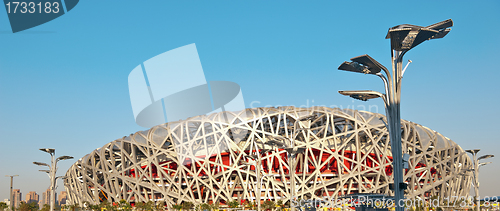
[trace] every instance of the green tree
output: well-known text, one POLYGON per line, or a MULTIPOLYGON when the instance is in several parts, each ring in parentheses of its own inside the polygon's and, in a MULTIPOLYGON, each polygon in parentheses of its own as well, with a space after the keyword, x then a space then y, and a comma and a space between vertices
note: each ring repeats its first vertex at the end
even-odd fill
POLYGON ((21 211, 30 211, 29 206, 28 204, 23 201, 22 200, 19 204, 18 210, 21 211))
POLYGON ((195 205, 191 202, 184 201, 182 204, 182 209, 187 210, 191 210, 194 206, 195 205))
POLYGON ((146 204, 146 210, 149 211, 153 211, 153 210, 155 207, 155 205, 153 201, 148 201, 146 204))
POLYGON ((155 207, 153 202, 151 201, 146 202, 148 203, 140 202, 136 203, 136 209, 140 211, 153 211, 154 206, 155 207))
POLYGON ((285 206, 285 205, 282 200, 278 200, 276 203, 276 205, 280 211, 284 210, 285 206))
POLYGON ((207 210, 211 210, 211 208, 210 204, 204 203, 200 205, 200 209, 203 211, 207 210))
POLYGON ((163 211, 165 210, 166 202, 164 201, 159 201, 156 205, 154 210, 157 211, 163 211))
POLYGON ((234 201, 229 201, 228 204, 229 207, 232 208, 236 208, 240 205, 239 204, 237 200, 232 200, 234 201))
MULTIPOLYGON (((35 211, 38 211, 39 210, 39 206, 38 203, 33 201, 34 202, 29 203, 30 208, 35 211)), ((60 206, 59 209, 60 211, 60 206)))
POLYGON ((92 205, 91 204, 89 208, 91 209, 89 210, 96 211, 100 211, 101 209, 100 205, 96 204, 92 205))
POLYGON ((271 210, 271 211, 275 209, 276 205, 274 202, 275 201, 267 200, 262 204, 262 208, 265 210, 271 210))
POLYGON ((245 207, 250 209, 254 209, 256 205, 256 203, 251 201, 245 201, 245 207))
POLYGON ((124 199, 121 199, 118 204, 119 205, 119 209, 125 211, 130 211, 132 210, 132 206, 124 199))
POLYGON ((8 208, 8 205, 4 202, 0 202, 0 210, 3 211, 8 208))
MULTIPOLYGON (((79 209, 80 207, 78 203, 74 204, 69 206, 70 211, 74 211, 79 209)), ((50 211, 50 207, 49 205, 49 209, 50 211)), ((45 204, 44 207, 45 209, 45 204)))
POLYGON ((182 209, 182 205, 180 204, 176 204, 172 206, 173 208, 177 210, 181 210, 182 209))
POLYGON ((50 211, 50 205, 46 204, 45 203, 41 209, 41 211, 50 211))
POLYGON ((37 203, 36 202, 26 203, 22 201, 21 200, 18 210, 23 211, 38 211, 39 207, 37 203))
POLYGON ((98 208, 99 210, 106 209, 107 206, 109 206, 109 202, 106 200, 102 201, 99 205, 98 203, 98 208))
POLYGON ((137 211, 144 211, 144 209, 145 203, 143 202, 136 202, 135 205, 135 207, 137 211))
POLYGON ((210 205, 212 210, 218 210, 220 206, 220 203, 218 202, 215 203, 210 205))
POLYGON ((117 211, 118 209, 118 203, 111 203, 107 202, 105 207, 107 211, 117 211))

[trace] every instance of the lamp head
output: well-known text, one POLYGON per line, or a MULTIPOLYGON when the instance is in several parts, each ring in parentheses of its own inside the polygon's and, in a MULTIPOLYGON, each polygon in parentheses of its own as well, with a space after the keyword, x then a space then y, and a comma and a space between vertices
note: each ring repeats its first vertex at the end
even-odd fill
POLYGON ((33 162, 33 164, 40 166, 46 166, 50 168, 51 167, 47 164, 42 162, 33 162))
POLYGON ((312 114, 313 115, 309 115, 305 116, 299 118, 301 119, 298 119, 298 121, 302 121, 313 120, 316 118, 316 115, 312 114))
POLYGON ((484 155, 480 157, 479 156, 478 160, 490 158, 495 156, 493 155, 484 155))
POLYGON ((57 161, 62 160, 73 159, 73 157, 71 156, 63 156, 59 157, 56 159, 57 161))
POLYGON ((351 58, 351 62, 345 62, 341 64, 338 68, 340 70, 348 71, 367 74, 377 74, 383 70, 387 72, 387 68, 371 57, 369 55, 365 54, 357 57, 351 58))
POLYGON ((479 167, 489 164, 493 163, 491 162, 485 162, 483 163, 479 163, 478 166, 479 167))
POLYGON ((474 155, 478 153, 480 150, 481 149, 474 149, 472 150, 464 150, 467 152, 474 155))
POLYGON ((287 140, 288 142, 288 139, 284 137, 276 135, 272 135, 274 136, 270 136, 275 140, 270 140, 269 142, 277 144, 284 144, 287 140), (280 141, 275 141, 278 140, 280 141), (284 142, 279 142, 282 141, 284 142))
POLYGON ((267 143, 267 144, 278 147, 285 147, 286 145, 285 143, 279 142, 275 140, 269 140, 267 143))
POLYGON ((258 156, 254 155, 245 155, 246 158, 251 160, 251 161, 255 162, 256 159, 258 159, 258 156))
POLYGON ((346 62, 348 61, 344 62, 337 68, 340 70, 355 72, 359 73, 363 73, 367 74, 371 72, 369 70, 367 67, 363 66, 360 64, 356 62, 346 62))
POLYGON ((350 95, 350 97, 355 99, 363 101, 367 101, 368 100, 370 96, 365 94, 352 94, 354 95, 350 95))
POLYGON ((263 149, 259 152, 262 154, 266 153, 270 151, 272 151, 272 149, 263 149))
POLYGON ((294 152, 298 154, 305 152, 304 151, 307 149, 305 147, 301 147, 297 148, 298 149, 294 152))
POLYGON ((383 96, 381 93, 369 90, 356 90, 354 91, 339 91, 340 94, 351 97, 358 100, 367 101, 367 100, 376 98, 381 97, 383 98, 383 96))
POLYGON ((387 34, 386 39, 391 39, 391 48, 398 51, 409 50, 423 42, 427 40, 434 39, 442 38, 447 35, 450 31, 449 27, 453 27, 453 21, 450 19, 444 21, 433 24, 426 27, 419 26, 407 24, 398 25, 389 29, 387 34))
POLYGON ((46 152, 50 154, 54 154, 55 153, 55 149, 51 148, 40 148, 42 149, 38 149, 44 152, 46 152))

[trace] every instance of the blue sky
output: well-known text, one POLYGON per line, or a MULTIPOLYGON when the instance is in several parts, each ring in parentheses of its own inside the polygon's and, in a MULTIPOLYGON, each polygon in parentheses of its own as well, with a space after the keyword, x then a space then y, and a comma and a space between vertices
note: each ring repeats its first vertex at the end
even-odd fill
MULTIPOLYGON (((481 148, 481 154, 497 154, 500 144, 497 133, 500 101, 497 95, 500 75, 499 59, 500 1, 495 0, 475 1, 283 1, 240 0, 198 1, 99 1, 82 1, 70 12, 48 23, 16 34, 12 34, 5 10, 0 9, 0 148, 0 175, 20 174, 13 185, 24 193, 36 190, 40 195, 49 185, 48 179, 32 161, 49 162, 49 156, 37 149, 47 147, 56 148, 57 155, 69 155, 79 158, 111 141, 144 129, 135 124, 128 92, 127 78, 132 69, 142 62, 163 52, 192 43, 196 44, 207 81, 231 81, 240 84, 247 107, 290 105, 301 106, 324 105, 358 109, 378 107, 379 114, 384 112, 381 100, 358 102, 337 94, 338 90, 384 89, 380 79, 374 76, 337 71, 337 67, 344 61, 363 54, 368 54, 386 66, 390 66, 390 42, 384 38, 389 27, 405 23, 425 26, 451 18, 455 24, 446 38, 424 42, 404 56, 412 61, 403 80, 402 105, 402 118, 428 127, 448 137, 466 149, 481 148)), ((492 158, 493 164, 481 168, 481 196, 500 195, 498 178, 500 166, 499 158, 492 158)), ((5 176, 0 183, 0 201, 9 196, 9 179, 5 176)), ((63 174, 74 161, 60 161, 59 175, 63 174)), ((61 183, 58 190, 63 190, 61 183)))

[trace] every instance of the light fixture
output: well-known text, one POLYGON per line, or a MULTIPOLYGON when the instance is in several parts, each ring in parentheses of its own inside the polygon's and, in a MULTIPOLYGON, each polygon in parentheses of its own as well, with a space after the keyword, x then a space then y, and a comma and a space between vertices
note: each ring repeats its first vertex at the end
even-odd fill
POLYGON ((442 38, 448 34, 452 30, 448 28, 453 26, 453 21, 450 19, 425 27, 407 24, 403 24, 395 26, 390 28, 386 36, 386 39, 391 39, 391 47, 393 50, 400 51, 409 50, 415 47, 426 40, 442 38))
POLYGON ((50 154, 51 154, 55 153, 55 149, 51 148, 40 148, 42 149, 38 149, 44 152, 46 152, 50 154))

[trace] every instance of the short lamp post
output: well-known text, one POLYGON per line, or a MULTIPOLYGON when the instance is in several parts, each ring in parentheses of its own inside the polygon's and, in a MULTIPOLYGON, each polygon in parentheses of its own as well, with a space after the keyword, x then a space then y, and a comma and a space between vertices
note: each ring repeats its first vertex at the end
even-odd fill
POLYGON ((442 38, 450 31, 449 27, 453 26, 453 21, 449 19, 426 27, 404 24, 390 28, 385 39, 390 39, 391 43, 391 51, 392 71, 390 71, 384 66, 368 55, 364 55, 352 58, 350 62, 344 62, 337 68, 340 70, 375 75, 379 77, 383 80, 385 88, 385 95, 379 92, 366 90, 360 91, 339 91, 339 93, 359 100, 368 101, 366 100, 381 97, 384 101, 393 158, 394 180, 394 192, 396 203, 396 211, 404 211, 404 204, 400 204, 404 199, 404 190, 406 186, 403 179, 403 167, 404 163, 402 153, 401 139, 400 110, 401 88, 401 81, 406 68, 403 70, 402 65, 403 57, 408 51, 426 40, 442 38))
MULTIPOLYGON (((265 177, 273 177, 276 175, 272 174, 265 174, 261 176, 260 185, 261 189, 262 187, 263 181, 265 177)), ((265 197, 264 200, 265 202, 265 197)))
POLYGON ((49 170, 39 170, 48 174, 50 181, 50 191, 51 189, 50 198, 50 211, 54 211, 55 203, 55 193, 57 186, 57 179, 62 178, 64 177, 62 176, 56 177, 57 167, 57 165, 58 161, 62 160, 73 159, 73 157, 69 156, 61 156, 57 158, 55 158, 55 149, 47 148, 42 148, 41 151, 49 153, 51 156, 51 163, 50 165, 42 162, 33 162, 33 164, 40 166, 45 166, 49 167, 49 170))
MULTIPOLYGON (((285 149, 286 152, 287 150, 288 155, 288 159, 290 175, 290 192, 291 200, 293 200, 295 196, 295 185, 296 187, 295 178, 295 164, 296 156, 299 154, 304 152, 306 148, 302 147, 295 147, 294 144, 295 139, 290 139, 289 144, 285 142, 281 142, 274 140, 269 141, 272 146, 281 147, 285 149)), ((285 138, 279 137, 272 137, 278 139, 283 139, 285 138)), ((292 211, 296 209, 292 206, 290 207, 292 211)), ((290 205, 292 205, 293 204, 291 202, 290 205)))
MULTIPOLYGON (((288 157, 290 168, 290 174, 291 195, 293 199, 295 192, 295 175, 294 160, 296 155, 304 152, 305 148, 301 147, 297 149, 294 145, 295 136, 297 131, 299 131, 297 123, 302 123, 298 126, 303 127, 307 127, 308 130, 311 122, 310 118, 314 115, 310 115, 297 120, 294 124, 294 135, 292 135, 294 138, 288 140, 280 136, 272 136, 273 140, 270 140, 266 142, 260 142, 263 150, 259 151, 257 149, 257 154, 262 155, 272 150, 270 149, 264 149, 264 144, 273 147, 283 147, 288 153, 288 157), (286 142, 277 141, 276 139, 280 140, 284 140, 286 142), (286 141, 289 141, 289 145, 286 141)), ((245 165, 255 165, 256 175, 257 188, 256 199, 258 207, 258 211, 260 211, 261 207, 260 199, 262 186, 262 182, 264 177, 269 176, 274 176, 270 174, 261 176, 261 169, 262 161, 260 155, 249 155, 245 157, 253 161, 251 163, 245 162, 241 162, 245 165)), ((294 211, 293 206, 290 210, 294 211)))
POLYGON ((479 174, 479 169, 481 166, 489 164, 490 162, 479 163, 480 160, 494 157, 494 155, 484 155, 478 158, 477 153, 481 150, 479 149, 474 149, 472 150, 466 150, 466 152, 470 153, 473 157, 473 169, 470 169, 473 173, 474 182, 473 180, 475 195, 475 202, 476 206, 475 210, 478 211, 480 210, 480 205, 479 196, 480 198, 479 191, 479 178, 478 180, 479 174))
POLYGON ((10 206, 11 210, 16 210, 14 209, 15 205, 13 203, 13 177, 20 176, 18 175, 5 175, 6 177, 10 177, 10 206))
MULTIPOLYGON (((249 155, 245 157, 253 161, 251 163, 243 162, 244 165, 255 165, 257 189, 256 194, 256 200, 258 208, 257 210, 260 211, 261 205, 260 199, 261 193, 261 189, 262 183, 258 181, 262 180, 261 179, 261 164, 262 166, 261 160, 261 156, 257 155, 249 155)), ((261 155, 266 153, 271 150, 268 149, 264 149, 260 151, 257 150, 257 154, 259 154, 261 155)), ((265 174, 264 177, 266 176, 265 174)))
MULTIPOLYGON (((290 174, 290 188, 291 194, 290 192, 291 199, 289 200, 293 200, 295 195, 295 171, 296 171, 295 167, 295 163, 296 155, 304 152, 306 148, 304 147, 296 147, 295 144, 297 133, 301 130, 310 130, 311 123, 315 117, 314 115, 309 115, 296 120, 294 124, 294 131, 291 138, 286 138, 279 136, 273 136, 273 140, 268 141, 266 144, 273 146, 280 147, 284 148, 288 154, 288 158, 290 174)), ((291 211, 295 211, 295 207, 291 206, 291 211)))

